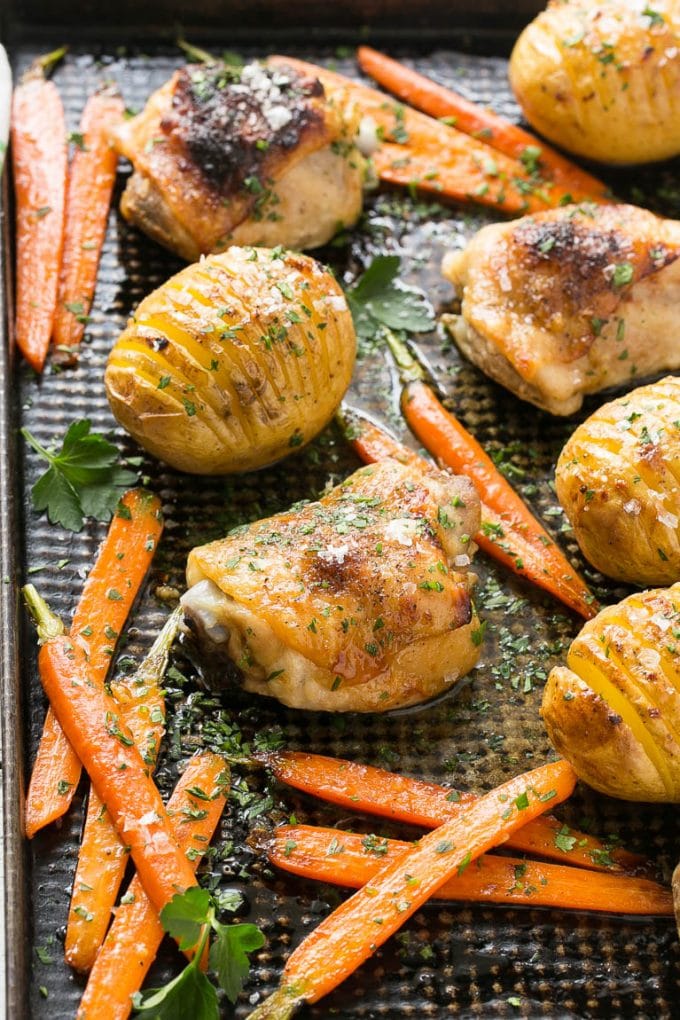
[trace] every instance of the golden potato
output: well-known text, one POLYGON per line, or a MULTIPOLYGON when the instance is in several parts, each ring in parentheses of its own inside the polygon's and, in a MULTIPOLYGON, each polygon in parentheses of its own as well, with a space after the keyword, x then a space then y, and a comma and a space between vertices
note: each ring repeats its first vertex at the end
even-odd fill
POLYGON ((578 155, 612 164, 644 163, 669 158, 680 153, 680 4, 675 0, 656 0, 651 4, 621 0, 555 0, 522 32, 514 47, 510 63, 510 82, 527 121, 549 140, 578 155))
POLYGON ((544 691, 542 714, 550 738, 556 750, 566 758, 584 781, 602 792, 623 799, 680 802, 680 582, 669 589, 658 589, 632 595, 617 605, 607 607, 586 624, 569 649, 567 667, 553 668, 544 691))
POLYGON ((680 578, 680 377, 669 377, 653 384, 641 387, 599 409, 576 430, 562 451, 556 469, 557 495, 574 529, 577 540, 586 558, 601 572, 617 579, 642 585, 672 584, 680 578))
POLYGON ((181 271, 143 300, 110 354, 105 376, 106 390, 113 413, 122 426, 149 452, 176 468, 193 473, 218 474, 252 470, 274 462, 308 442, 329 422, 349 384, 357 350, 352 318, 341 289, 330 273, 310 257, 276 249, 232 247, 222 254, 210 256, 181 271))

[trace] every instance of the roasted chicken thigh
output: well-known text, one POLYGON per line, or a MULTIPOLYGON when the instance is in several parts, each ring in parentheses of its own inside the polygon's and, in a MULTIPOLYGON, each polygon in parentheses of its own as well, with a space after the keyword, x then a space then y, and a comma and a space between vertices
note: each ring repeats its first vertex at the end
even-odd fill
POLYGON ((160 243, 191 261, 234 244, 282 246, 295 249, 314 248, 328 241, 340 227, 353 225, 361 212, 364 162, 353 141, 358 127, 351 108, 327 102, 321 82, 282 64, 272 67, 256 62, 235 69, 221 63, 185 66, 149 98, 145 110, 116 129, 114 143, 119 152, 132 162, 134 170, 120 203, 123 215, 160 243))
POLYGON ((443 273, 454 285, 461 300, 461 315, 446 317, 446 323, 462 352, 487 374, 523 398, 556 415, 569 415, 579 409, 586 394, 619 384, 633 384, 650 373, 680 368, 680 222, 661 219, 635 206, 611 204, 570 206, 483 228, 462 252, 450 253, 443 259, 443 273))
POLYGON ((471 481, 436 470, 420 470, 387 460, 358 471, 318 501, 253 524, 211 544, 192 550, 186 571, 189 588, 182 601, 189 624, 213 655, 221 653, 236 665, 246 690, 275 697, 291 707, 336 711, 382 711, 421 702, 443 691, 471 669, 480 654, 475 634, 478 625, 469 594, 473 579, 468 570, 473 549, 471 537, 479 528, 479 501, 471 481))

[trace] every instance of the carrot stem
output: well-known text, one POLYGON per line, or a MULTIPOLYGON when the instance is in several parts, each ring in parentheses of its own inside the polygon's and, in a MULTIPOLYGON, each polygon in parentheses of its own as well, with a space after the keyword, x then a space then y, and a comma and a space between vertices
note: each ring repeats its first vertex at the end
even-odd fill
MULTIPOLYGON (((380 868, 371 881, 356 892, 319 925, 292 954, 284 969, 281 985, 291 1003, 316 1002, 331 991, 367 959, 455 874, 460 874, 476 859, 546 810, 549 803, 558 803, 570 796, 577 777, 569 764, 559 760, 519 776, 468 805, 462 813, 424 836, 405 853, 380 868)), ((289 1015, 282 1009, 271 1013, 271 1000, 251 1013, 251 1020, 289 1015)))
POLYGON ((14 90, 11 115, 11 140, 16 216, 16 285, 15 340, 24 357, 37 373, 42 371, 47 353, 56 309, 58 281, 63 240, 67 171, 66 127, 62 103, 56 86, 45 78, 45 67, 52 66, 61 50, 35 62, 14 90))
MULTIPOLYGON (((139 877, 134 876, 116 912, 115 918, 92 968, 77 1015, 78 1020, 125 1020, 131 1012, 133 995, 139 990, 160 946, 164 932, 157 913, 147 897, 139 877)), ((172 831, 183 852, 188 853, 194 871, 205 853, 224 808, 229 787, 229 771, 224 759, 214 754, 204 753, 193 758, 182 775, 167 805, 172 831), (206 795, 199 802, 190 792, 197 787, 206 795)))
POLYGON ((47 54, 40 57, 35 61, 33 66, 39 68, 42 76, 49 76, 57 63, 61 61, 68 51, 68 46, 64 45, 54 50, 47 54))
POLYGON ((176 40, 176 44, 188 57, 192 61, 197 63, 212 64, 219 63, 219 59, 209 52, 188 42, 187 40, 180 36, 176 40))
POLYGON ((92 783, 111 818, 124 845, 129 848, 147 895, 159 913, 175 894, 195 885, 196 881, 189 863, 172 835, 169 818, 160 796, 134 743, 132 735, 121 719, 117 704, 106 692, 103 681, 90 672, 84 648, 69 637, 54 631, 58 623, 32 585, 23 588, 27 604, 36 622, 43 643, 39 655, 41 682, 64 732, 89 773, 92 783))
POLYGON ((458 473, 467 475, 476 485, 482 504, 482 529, 476 540, 482 548, 514 571, 550 593, 586 619, 592 618, 599 611, 595 598, 561 551, 480 445, 454 415, 447 411, 426 379, 425 372, 403 342, 390 330, 383 329, 385 339, 398 366, 403 384, 401 406, 406 421, 423 446, 439 461, 458 473))
MULTIPOLYGON (((163 525, 159 499, 144 490, 136 489, 125 493, 85 584, 70 629, 71 637, 86 647, 90 670, 97 679, 103 680, 108 672, 116 640, 122 630, 142 584, 161 534, 163 525)), ((80 778, 81 765, 50 707, 47 715, 28 789, 25 816, 26 833, 29 838, 46 825, 60 817, 68 810, 80 778)))
POLYGON ((92 303, 117 167, 117 154, 110 141, 110 130, 124 118, 124 104, 120 96, 109 88, 96 93, 88 99, 80 123, 80 138, 71 163, 66 201, 64 243, 57 304, 52 336, 53 342, 61 347, 76 347, 81 341, 92 303))
MULTIPOLYGON (((70 966, 80 971, 90 971, 105 936, 127 863, 127 852, 96 792, 91 789, 89 802, 74 881, 65 940, 65 957, 70 966)), ((129 729, 145 763, 151 767, 155 765, 164 729, 164 700, 161 685, 171 647, 176 637, 183 614, 179 607, 171 614, 146 657, 136 672, 112 685, 111 692, 120 708, 122 720, 129 729)))
MULTIPOLYGON (((577 868, 484 854, 471 867, 448 881, 437 893, 437 899, 523 905, 650 916, 673 916, 673 897, 668 888, 648 880, 607 874, 595 875, 577 868)), ((357 835, 335 829, 301 826, 281 826, 275 832, 267 854, 271 863, 301 877, 357 888, 372 880, 382 865, 408 852, 412 844, 396 840, 357 835)))
POLYGON ((571 192, 573 201, 578 202, 587 198, 600 200, 608 195, 607 185, 586 172, 532 134, 491 111, 480 106, 370 47, 360 46, 357 53, 358 65, 382 86, 407 103, 433 117, 450 119, 458 129, 474 137, 482 137, 494 150, 521 161, 538 161, 541 172, 571 192))
MULTIPOLYGON (((424 828, 435 828, 449 819, 459 817, 468 805, 476 800, 476 796, 350 761, 297 751, 284 751, 261 757, 279 781, 314 796, 349 809, 404 822, 424 828)), ((591 870, 618 873, 638 871, 645 859, 622 849, 611 849, 597 839, 570 828, 551 816, 544 816, 514 833, 508 840, 508 847, 591 870)))

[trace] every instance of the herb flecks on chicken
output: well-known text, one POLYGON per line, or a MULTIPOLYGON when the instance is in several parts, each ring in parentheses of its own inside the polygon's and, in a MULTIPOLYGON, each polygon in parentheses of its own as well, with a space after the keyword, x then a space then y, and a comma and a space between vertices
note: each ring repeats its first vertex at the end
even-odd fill
POLYGON ((677 295, 680 284, 680 222, 661 219, 635 206, 582 204, 535 215, 510 223, 495 224, 481 229, 464 251, 446 255, 442 271, 456 288, 462 303, 461 316, 448 316, 445 320, 461 351, 488 374, 521 397, 553 413, 567 416, 580 408, 584 395, 613 385, 630 384, 654 372, 680 368, 680 347, 677 342, 677 295))
POLYGON ((120 204, 123 215, 159 242, 190 260, 234 243, 309 248, 325 243, 341 225, 352 226, 361 212, 364 162, 353 141, 357 126, 352 112, 327 101, 321 82, 292 68, 253 63, 237 68, 218 63, 185 66, 149 98, 144 111, 121 126, 113 135, 116 147, 135 167, 120 204))
POLYGON ((182 602, 191 624, 212 651, 221 651, 238 667, 245 689, 272 696, 293 707, 335 711, 381 711, 423 701, 442 692, 471 669, 480 654, 479 625, 469 596, 473 578, 468 571, 474 547, 470 537, 479 527, 479 500, 469 480, 433 469, 421 470, 387 460, 357 472, 318 501, 237 530, 224 539, 191 551, 187 569, 189 589, 182 602))

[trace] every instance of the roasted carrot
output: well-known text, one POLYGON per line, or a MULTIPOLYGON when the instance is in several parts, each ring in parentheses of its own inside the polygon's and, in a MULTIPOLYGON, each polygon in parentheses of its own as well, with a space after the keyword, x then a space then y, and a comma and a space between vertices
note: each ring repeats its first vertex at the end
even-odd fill
MULTIPOLYGON (((164 932, 157 913, 145 893, 139 878, 135 876, 116 911, 115 918, 91 971, 77 1015, 78 1020, 123 1020, 129 1016, 132 1006, 132 997, 140 988, 164 936, 164 932)), ((182 775, 167 806, 173 833, 182 850, 189 855, 190 864, 195 870, 201 857, 205 853, 224 808, 229 787, 229 770, 223 759, 216 755, 205 753, 193 758, 182 775), (204 794, 199 801, 190 791, 197 788, 204 794)))
MULTIPOLYGON (((90 796, 73 888, 65 940, 65 958, 71 967, 86 972, 92 967, 105 935, 127 863, 127 852, 96 793, 92 788, 90 796)), ((164 729, 164 699, 161 684, 171 647, 177 634, 183 611, 179 608, 171 614, 138 671, 112 685, 112 694, 119 707, 122 720, 129 729, 142 758, 149 767, 154 768, 164 729)))
POLYGON ((560 802, 571 794, 577 777, 569 764, 559 760, 509 781, 465 808, 465 812, 426 835, 406 852, 379 869, 372 881, 355 893, 319 925, 292 954, 285 966, 280 988, 251 1014, 251 1020, 287 1020, 302 1002, 315 1002, 331 991, 367 959, 455 874, 460 874, 483 853, 507 840, 512 833, 545 811, 549 803, 560 802))
POLYGON ((81 342, 92 301, 116 172, 117 155, 110 142, 109 132, 124 117, 124 105, 120 96, 109 85, 89 98, 82 115, 76 149, 70 166, 66 205, 63 252, 56 311, 52 335, 53 342, 59 346, 74 347, 81 342))
MULTIPOLYGON (((539 539, 535 527, 541 527, 536 520, 533 531, 540 543, 540 547, 531 542, 521 523, 515 526, 513 522, 519 515, 499 514, 481 499, 481 529, 474 537, 477 544, 490 556, 515 573, 554 593, 554 585, 549 585, 552 575, 546 575, 543 553, 552 541, 546 533, 539 539)), ((365 463, 372 463, 390 456, 406 464, 413 463, 428 464, 426 460, 406 447, 380 426, 353 410, 346 409, 337 415, 340 427, 356 452, 365 463)), ((454 434, 457 442, 462 437, 466 443, 474 442, 484 458, 489 459, 473 438, 440 404, 433 393, 432 400, 441 417, 452 418, 458 431, 454 434)), ((563 583, 564 579, 558 573, 557 581, 561 589, 566 588, 563 600, 570 606, 574 596, 570 589, 563 583)), ((466 465, 454 469, 473 477, 471 468, 466 465)), ((585 606, 593 615, 597 604, 585 602, 585 606)), ((527 509, 512 490, 515 502, 521 502, 522 513, 527 514, 527 509)), ((454 466, 441 455, 438 461, 445 466, 454 466)), ((483 487, 475 478, 479 491, 483 487)), ((485 463, 479 458, 479 468, 485 463)), ((578 584, 583 584, 574 573, 578 584)), ((590 596, 583 595, 584 601, 590 596)), ((565 561, 560 564, 563 570, 565 561)))
POLYGON ((491 555, 501 559, 517 573, 550 593, 588 620, 595 616, 599 608, 593 595, 558 547, 473 436, 443 405, 427 380, 426 374, 403 342, 391 331, 383 329, 383 333, 401 373, 402 381, 401 408, 407 423, 421 443, 439 462, 468 477, 475 483, 487 517, 478 536, 480 546, 491 555))
MULTIPOLYGON (((312 795, 349 809, 404 822, 424 828, 435 828, 449 819, 458 817, 476 799, 475 795, 450 789, 354 762, 303 752, 287 751, 261 757, 280 781, 312 795)), ((551 816, 543 816, 514 833, 509 839, 507 845, 517 850, 597 871, 632 872, 639 870, 646 861, 640 856, 618 848, 613 849, 594 838, 567 826, 551 816)))
POLYGON ((367 464, 375 463, 386 458, 392 458, 407 466, 413 465, 427 466, 430 462, 403 444, 383 427, 364 414, 343 404, 336 414, 336 420, 344 436, 362 461, 367 464))
POLYGON ((488 155, 483 166, 465 173, 459 156, 442 149, 422 149, 410 144, 398 145, 385 141, 373 155, 374 170, 382 181, 458 201, 473 201, 515 216, 541 211, 571 202, 572 195, 551 182, 529 181, 520 175, 522 170, 515 170, 515 176, 509 178, 507 170, 502 172, 498 169, 499 154, 488 155))
MULTIPOLYGON (((649 880, 608 874, 594 875, 586 871, 565 866, 485 854, 461 874, 449 880, 436 894, 437 899, 550 907, 633 915, 670 916, 674 913, 671 889, 649 880)), ((282 869, 302 877, 357 888, 372 880, 382 866, 408 852, 413 844, 372 835, 362 836, 334 829, 300 825, 281 827, 275 830, 268 852, 269 861, 282 869)))
POLYGON ((537 160, 542 174, 572 192, 573 199, 577 202, 587 198, 601 200, 609 195, 607 186, 547 145, 540 139, 490 110, 471 102, 452 90, 439 84, 370 47, 360 46, 357 53, 359 66, 382 86, 405 102, 433 117, 452 121, 458 129, 474 137, 482 138, 493 148, 506 155, 533 165, 537 160))
MULTIPOLYGON (((108 672, 116 640, 122 630, 153 557, 163 526, 159 500, 144 490, 135 488, 124 495, 84 586, 71 626, 71 635, 86 646, 90 669, 96 678, 103 680, 108 672)), ((68 810, 81 774, 81 765, 50 707, 47 714, 35 764, 32 773, 27 797, 25 827, 29 838, 46 825, 60 817, 68 810)))
POLYGON ((25 74, 14 91, 11 118, 11 142, 16 212, 16 287, 15 336, 17 345, 26 359, 36 372, 42 372, 52 331, 57 300, 58 278, 62 253, 67 170, 67 155, 65 121, 61 99, 54 83, 46 79, 45 74, 66 51, 62 48, 36 61, 25 74))
POLYGON ((159 793, 121 717, 119 706, 106 692, 103 682, 89 670, 86 652, 81 644, 64 634, 63 624, 52 613, 32 585, 26 585, 23 590, 27 605, 36 622, 40 641, 39 667, 41 683, 66 736, 88 773, 99 798, 104 803, 123 844, 128 847, 147 895, 159 913, 177 892, 182 892, 196 884, 193 872, 172 834, 169 819, 159 793))
POLYGON ((382 137, 374 161, 380 177, 386 181, 436 191, 439 196, 459 200, 469 200, 512 214, 543 210, 560 204, 572 197, 556 184, 541 182, 529 173, 520 161, 499 153, 484 142, 399 103, 382 93, 318 66, 289 57, 271 57, 269 63, 292 66, 304 74, 319 78, 332 101, 342 107, 354 105, 365 115, 373 119, 382 137), (402 160, 411 162, 409 167, 399 165, 402 160))

